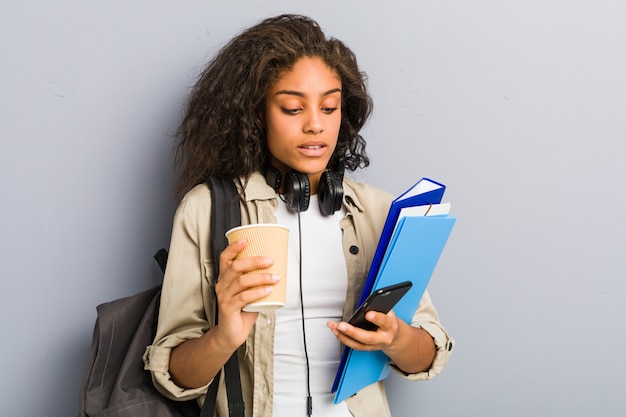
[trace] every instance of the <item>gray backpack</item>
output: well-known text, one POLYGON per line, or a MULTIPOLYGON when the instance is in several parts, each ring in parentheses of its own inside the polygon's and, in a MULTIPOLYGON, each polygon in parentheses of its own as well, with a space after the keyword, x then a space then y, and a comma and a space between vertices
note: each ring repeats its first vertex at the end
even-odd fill
MULTIPOLYGON (((218 384, 211 384, 202 411, 195 401, 173 401, 160 394, 153 385, 150 373, 144 369, 142 358, 145 348, 153 342, 156 330, 161 290, 161 285, 135 295, 98 305, 90 357, 85 371, 80 394, 78 417, 213 417, 218 384)), ((211 226, 215 261, 219 261, 219 255, 226 246, 225 231, 241 224, 238 192, 233 182, 212 177, 207 180, 211 189, 212 201, 211 226)), ((244 404, 242 399, 238 365, 235 353, 224 367, 230 416, 244 416, 244 404)), ((164 273, 167 260, 167 251, 163 248, 154 256, 164 273)))

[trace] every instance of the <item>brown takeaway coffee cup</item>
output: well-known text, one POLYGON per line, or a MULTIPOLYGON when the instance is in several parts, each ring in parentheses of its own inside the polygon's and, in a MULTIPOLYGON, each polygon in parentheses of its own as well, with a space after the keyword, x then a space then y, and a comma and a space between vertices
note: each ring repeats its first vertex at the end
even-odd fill
POLYGON ((267 296, 257 300, 245 306, 242 311, 251 312, 256 312, 276 309, 283 307, 286 301, 286 281, 287 269, 288 235, 289 229, 284 226, 276 224, 252 224, 237 227, 229 230, 226 234, 229 244, 245 238, 248 242, 245 248, 239 253, 235 259, 244 258, 254 256, 264 256, 272 258, 274 262, 271 267, 252 271, 249 273, 270 273, 279 275, 281 279, 273 287, 273 291, 267 296))

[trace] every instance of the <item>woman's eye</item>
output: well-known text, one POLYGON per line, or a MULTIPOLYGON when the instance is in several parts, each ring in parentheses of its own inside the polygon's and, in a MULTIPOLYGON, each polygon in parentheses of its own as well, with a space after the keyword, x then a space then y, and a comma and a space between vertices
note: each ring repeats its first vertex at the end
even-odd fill
POLYGON ((321 109, 323 113, 328 114, 330 114, 334 112, 339 108, 337 107, 333 107, 331 108, 323 108, 321 109))
POLYGON ((282 108, 282 112, 289 115, 296 115, 302 110, 299 108, 282 108))

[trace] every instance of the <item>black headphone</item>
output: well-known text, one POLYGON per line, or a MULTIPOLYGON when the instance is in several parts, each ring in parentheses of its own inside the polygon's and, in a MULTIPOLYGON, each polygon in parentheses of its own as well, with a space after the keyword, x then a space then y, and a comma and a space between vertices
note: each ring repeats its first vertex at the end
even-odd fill
MULTIPOLYGON (((284 200, 288 208, 297 212, 302 212, 307 210, 310 202, 310 183, 307 175, 296 171, 292 171, 282 172, 269 164, 265 171, 266 182, 277 192, 281 189, 281 185, 283 185, 284 200)), ((330 169, 326 169, 322 174, 318 190, 318 199, 321 213, 324 215, 330 215, 340 209, 343 197, 343 183, 344 169, 334 171, 330 169)))

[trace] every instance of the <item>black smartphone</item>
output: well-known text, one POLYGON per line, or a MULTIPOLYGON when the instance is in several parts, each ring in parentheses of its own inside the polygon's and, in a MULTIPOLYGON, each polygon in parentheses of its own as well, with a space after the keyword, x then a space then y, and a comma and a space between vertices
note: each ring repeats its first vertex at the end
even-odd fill
POLYGON ((410 289, 413 284, 409 281, 403 282, 379 289, 375 291, 365 300, 348 321, 351 325, 372 331, 377 329, 377 326, 365 318, 366 313, 373 310, 387 314, 410 289))

